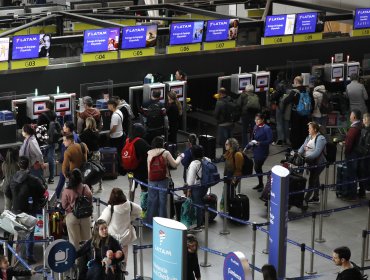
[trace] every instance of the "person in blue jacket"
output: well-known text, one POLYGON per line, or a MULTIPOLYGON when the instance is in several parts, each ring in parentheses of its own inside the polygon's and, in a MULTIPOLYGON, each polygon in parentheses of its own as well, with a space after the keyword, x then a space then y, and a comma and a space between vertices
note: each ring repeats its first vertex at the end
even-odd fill
MULTIPOLYGON (((310 175, 309 177, 308 188, 318 188, 320 185, 320 175, 325 167, 326 159, 324 154, 326 145, 326 139, 319 131, 320 128, 318 124, 314 122, 308 122, 308 130, 309 134, 305 140, 303 144, 297 152, 304 157, 308 167, 312 166, 312 168, 309 168, 310 175), (320 166, 313 167, 317 165, 320 166)), ((305 198, 306 203, 319 203, 319 189, 317 189, 312 192, 312 191, 306 193, 305 198)))
POLYGON ((193 160, 192 152, 191 151, 192 146, 196 145, 197 143, 197 138, 196 134, 192 134, 194 133, 190 134, 188 138, 188 142, 189 146, 187 148, 184 152, 184 157, 181 161, 182 164, 184 168, 183 173, 183 177, 185 184, 187 180, 186 179, 187 170, 190 164, 193 160))
MULTIPOLYGON (((254 127, 252 135, 252 141, 250 141, 246 147, 246 149, 252 148, 253 152, 254 160, 254 167, 256 174, 263 173, 262 167, 269 154, 269 146, 272 142, 273 138, 272 130, 265 122, 265 118, 263 114, 258 113, 255 117, 255 121, 256 125, 254 127)), ((257 177, 259 182, 258 185, 252 188, 261 192, 263 189, 263 175, 257 177)))

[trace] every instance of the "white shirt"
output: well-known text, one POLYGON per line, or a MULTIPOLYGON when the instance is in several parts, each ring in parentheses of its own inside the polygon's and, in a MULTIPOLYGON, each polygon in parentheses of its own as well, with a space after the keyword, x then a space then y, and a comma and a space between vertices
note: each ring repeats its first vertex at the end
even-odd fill
POLYGON ((305 156, 309 156, 310 155, 314 152, 315 146, 315 140, 317 136, 315 138, 311 138, 307 143, 305 149, 305 156))
MULTIPOLYGON (((187 171, 186 182, 189 186, 193 185, 200 184, 200 180, 202 176, 201 160, 193 160, 190 164, 187 171)), ((204 157, 205 160, 210 161, 210 159, 206 157, 204 157)))
POLYGON ((124 117, 121 111, 119 110, 114 111, 111 118, 110 129, 114 128, 112 127, 116 125, 117 125, 115 132, 111 133, 110 136, 112 138, 118 138, 122 136, 123 135, 123 131, 122 122, 124 117))

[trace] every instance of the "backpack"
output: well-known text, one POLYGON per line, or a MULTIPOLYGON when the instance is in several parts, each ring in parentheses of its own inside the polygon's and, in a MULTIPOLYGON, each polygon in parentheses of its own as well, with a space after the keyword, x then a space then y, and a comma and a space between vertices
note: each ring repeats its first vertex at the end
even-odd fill
POLYGON ((84 192, 85 186, 83 186, 82 194, 80 196, 78 193, 78 196, 73 207, 72 212, 74 216, 78 219, 85 218, 92 216, 93 212, 93 206, 88 197, 84 195, 84 192))
POLYGON ((367 128, 363 128, 361 131, 361 135, 359 140, 356 146, 355 147, 355 152, 360 156, 365 156, 370 154, 370 132, 367 128))
POLYGON ((129 138, 126 139, 126 141, 125 145, 123 148, 121 154, 121 164, 124 169, 129 171, 134 170, 136 170, 140 162, 136 155, 135 145, 134 144, 141 138, 137 137, 132 140, 131 142, 129 138))
POLYGON ((241 114, 241 108, 237 103, 232 100, 224 100, 225 105, 226 109, 224 115, 224 121, 238 122, 240 120, 241 114))
POLYGON ((47 114, 43 113, 49 122, 47 133, 48 136, 47 143, 50 144, 58 143, 59 140, 62 136, 62 130, 61 126, 59 122, 55 120, 50 120, 49 116, 47 114))
POLYGON ((167 175, 167 164, 166 160, 162 155, 167 150, 163 150, 159 155, 153 157, 150 162, 149 166, 148 179, 151 181, 160 181, 166 179, 167 175))
POLYGON ((322 100, 320 104, 319 105, 319 109, 321 114, 327 114, 332 112, 333 108, 333 107, 329 99, 328 95, 326 91, 317 91, 321 93, 322 93, 322 100))
POLYGON ((252 159, 248 157, 246 153, 242 152, 241 152, 243 156, 243 160, 242 175, 251 175, 253 172, 253 168, 254 164, 252 159))
POLYGON ((160 103, 159 102, 155 102, 151 104, 148 106, 146 115, 147 119, 147 128, 152 129, 160 128, 164 127, 165 122, 164 120, 164 116, 162 112, 162 107, 160 103))
MULTIPOLYGON (((88 161, 83 163, 80 169, 82 174, 83 182, 82 180, 83 183, 91 186, 97 184, 101 180, 105 173, 105 169, 100 162, 97 162, 92 160, 88 160, 88 161)), ((85 147, 83 143, 80 143, 81 151, 84 157, 85 151, 86 153, 85 147)))
POLYGON ((300 92, 299 95, 300 95, 298 105, 297 103, 296 109, 297 113, 301 116, 308 116, 311 114, 312 108, 311 102, 311 98, 308 92, 306 91, 304 92, 300 92))
MULTIPOLYGON (((201 186, 205 186, 210 187, 216 185, 220 180, 220 175, 215 164, 205 159, 202 159, 201 161, 202 177, 200 178, 200 182, 201 186)), ((199 180, 199 176, 197 174, 197 176, 199 180)))
POLYGON ((124 103, 120 110, 123 116, 122 125, 123 131, 126 132, 127 132, 130 126, 131 121, 134 117, 134 116, 131 109, 130 105, 126 103, 124 103))
POLYGON ((253 95, 248 95, 247 99, 247 103, 246 105, 247 109, 261 110, 260 109, 260 102, 258 96, 255 94, 251 94, 253 95))

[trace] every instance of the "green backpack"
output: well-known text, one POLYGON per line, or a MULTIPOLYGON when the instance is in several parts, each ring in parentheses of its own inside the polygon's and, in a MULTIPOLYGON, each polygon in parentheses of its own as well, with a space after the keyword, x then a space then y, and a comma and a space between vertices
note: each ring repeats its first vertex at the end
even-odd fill
POLYGON ((246 105, 247 109, 251 109, 260 110, 260 104, 258 96, 255 94, 251 94, 253 95, 248 95, 247 103, 246 105))

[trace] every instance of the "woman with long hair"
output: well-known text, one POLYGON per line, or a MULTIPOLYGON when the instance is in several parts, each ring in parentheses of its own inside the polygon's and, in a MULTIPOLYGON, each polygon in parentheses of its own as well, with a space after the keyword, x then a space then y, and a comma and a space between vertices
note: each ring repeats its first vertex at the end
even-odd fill
POLYGON ((103 220, 100 219, 95 222, 92 234, 92 238, 87 241, 77 252, 77 258, 84 256, 86 256, 89 261, 87 265, 88 269, 86 279, 95 280, 99 280, 104 279, 111 280, 116 279, 117 273, 113 274, 111 270, 104 269, 103 265, 103 261, 106 257, 108 251, 112 251, 113 255, 111 261, 113 266, 115 266, 124 259, 124 256, 121 249, 119 242, 112 236, 108 232, 108 224, 103 220), (104 278, 105 270, 107 273, 104 278))
POLYGON ((77 250, 79 247, 79 243, 90 238, 90 217, 83 218, 79 219, 73 213, 73 208, 75 204, 78 197, 82 195, 87 196, 92 205, 92 193, 87 185, 82 184, 82 174, 79 169, 75 168, 70 172, 69 183, 67 187, 62 194, 62 206, 66 213, 66 223, 68 234, 69 240, 75 247, 77 250))
POLYGON ((109 206, 105 208, 99 218, 107 222, 108 226, 108 233, 118 240, 122 248, 125 257, 125 261, 124 270, 126 270, 127 261, 128 253, 128 245, 132 243, 136 238, 136 234, 135 229, 132 225, 131 222, 139 218, 142 210, 140 206, 137 204, 127 200, 126 196, 120 188, 113 188, 111 192, 110 197, 108 201, 109 206))
POLYGON ((35 136, 35 131, 30 124, 25 124, 22 129, 22 136, 24 137, 24 141, 19 151, 19 156, 24 156, 28 157, 30 164, 30 173, 35 176, 43 180, 43 170, 46 166, 43 159, 43 155, 40 149, 39 145, 35 136))
POLYGON ((2 169, 4 177, 3 181, 2 182, 2 188, 4 192, 4 210, 10 210, 11 206, 11 200, 6 196, 5 195, 5 187, 9 184, 11 179, 15 173, 19 170, 18 161, 19 154, 18 149, 14 148, 12 148, 7 151, 4 162, 2 164, 2 169))
POLYGON ((88 158, 95 161, 100 161, 99 142, 99 131, 97 130, 96 123, 95 119, 92 117, 87 117, 85 121, 85 128, 79 137, 80 137, 81 142, 85 143, 87 146, 89 151, 88 158))
POLYGON ((168 102, 166 110, 168 118, 169 126, 169 130, 168 141, 173 144, 177 144, 177 132, 178 132, 180 116, 182 115, 182 107, 177 97, 176 92, 172 91, 171 91, 167 94, 168 100, 168 102))

